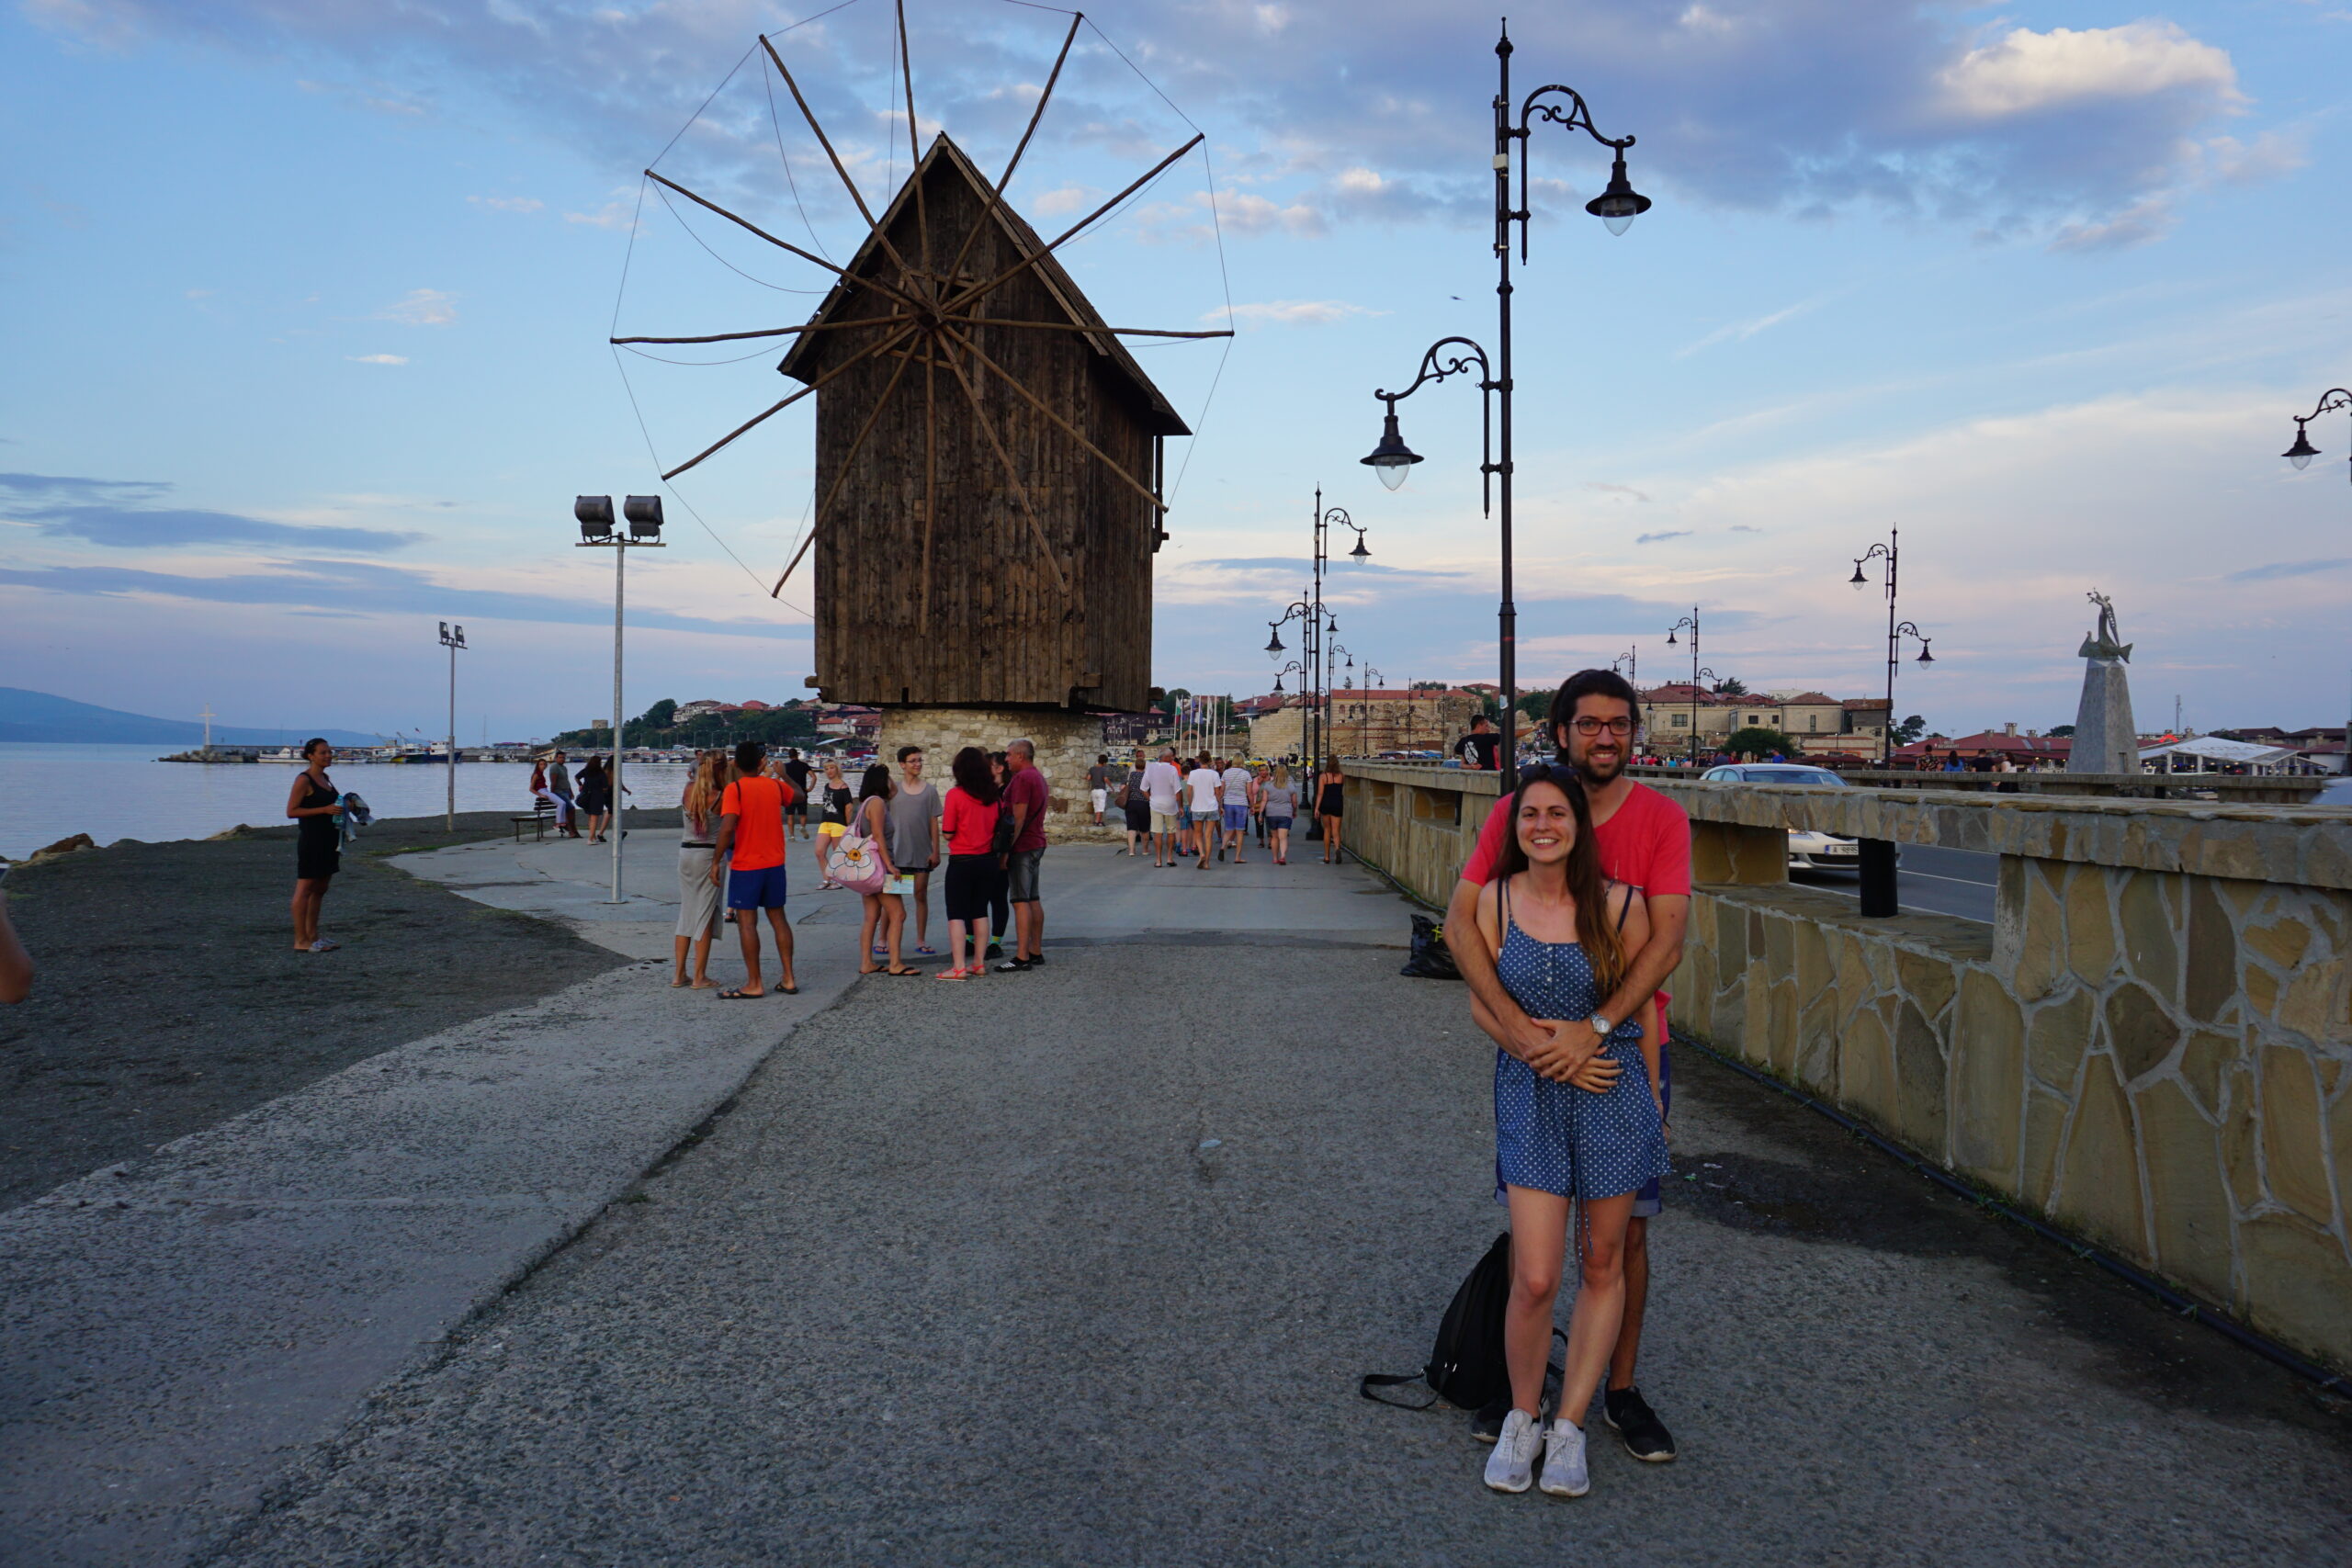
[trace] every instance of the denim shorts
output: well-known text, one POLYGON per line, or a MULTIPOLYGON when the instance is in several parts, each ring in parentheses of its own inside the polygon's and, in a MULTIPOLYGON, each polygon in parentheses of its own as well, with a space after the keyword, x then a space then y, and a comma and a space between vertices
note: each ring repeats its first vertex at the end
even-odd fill
POLYGON ((1016 851, 1010 853, 1007 870, 1007 897, 1009 902, 1035 902, 1040 900, 1039 883, 1040 865, 1046 850, 1039 848, 1026 851, 1016 851))
POLYGON ((1248 829, 1250 813, 1247 804, 1227 802, 1222 806, 1222 826, 1226 830, 1239 831, 1248 829))

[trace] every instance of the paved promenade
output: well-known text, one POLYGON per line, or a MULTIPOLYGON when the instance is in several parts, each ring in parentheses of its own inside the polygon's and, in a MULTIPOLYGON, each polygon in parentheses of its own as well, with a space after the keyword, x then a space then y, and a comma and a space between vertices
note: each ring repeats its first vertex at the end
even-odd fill
MULTIPOLYGON (((964 986, 874 977, 853 984, 855 903, 843 894, 798 899, 803 997, 725 1007, 626 967, 539 1005, 380 1057, 160 1155, 136 1179, 99 1175, 0 1221, 10 1341, 0 1556, 12 1562, 1431 1562, 1548 1561, 1596 1547, 1633 1562, 2343 1562, 2352 1551, 2352 1424, 2288 1379, 2045 1246, 1929 1189, 1787 1102, 1688 1052, 1678 1060, 1677 1184, 1654 1241, 1658 1281, 1645 1385, 1684 1444, 1679 1464, 1645 1468, 1598 1444, 1593 1495, 1577 1503, 1487 1494, 1459 1415, 1387 1410, 1355 1397, 1358 1373, 1418 1366, 1448 1292, 1495 1230, 1486 1046, 1456 987, 1397 977, 1407 907, 1361 873, 1306 863, 1161 872, 1091 846, 1048 854, 1048 966, 964 986)), ((461 891, 668 949, 651 852, 645 907, 605 922, 579 893, 588 859, 569 845, 438 851, 417 868, 461 891)))

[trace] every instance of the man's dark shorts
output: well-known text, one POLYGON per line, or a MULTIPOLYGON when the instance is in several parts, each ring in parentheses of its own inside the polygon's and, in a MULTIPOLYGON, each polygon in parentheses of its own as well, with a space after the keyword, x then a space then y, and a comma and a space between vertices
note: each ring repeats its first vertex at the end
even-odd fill
POLYGON ((728 874, 727 906, 730 910, 782 909, 786 902, 786 867, 780 865, 751 870, 729 870, 728 874))
POLYGON ((1007 875, 1007 897, 1010 902, 1033 902, 1040 900, 1039 881, 1040 863, 1046 852, 1040 849, 1012 852, 1010 856, 1007 875))

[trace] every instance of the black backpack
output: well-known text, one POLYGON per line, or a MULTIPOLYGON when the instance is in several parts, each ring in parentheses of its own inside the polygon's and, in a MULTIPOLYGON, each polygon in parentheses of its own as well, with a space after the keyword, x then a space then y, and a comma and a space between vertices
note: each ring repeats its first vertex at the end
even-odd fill
POLYGON ((1365 1398, 1407 1408, 1425 1409, 1441 1398, 1459 1408, 1476 1411, 1509 1392, 1509 1376, 1504 1355, 1504 1314, 1511 1288, 1510 1237, 1506 1230, 1494 1242, 1460 1284, 1443 1315, 1427 1366, 1418 1374, 1368 1374, 1360 1381, 1360 1393, 1365 1398), (1384 1396, 1373 1391, 1418 1382, 1427 1385, 1431 1398, 1414 1404, 1384 1396))

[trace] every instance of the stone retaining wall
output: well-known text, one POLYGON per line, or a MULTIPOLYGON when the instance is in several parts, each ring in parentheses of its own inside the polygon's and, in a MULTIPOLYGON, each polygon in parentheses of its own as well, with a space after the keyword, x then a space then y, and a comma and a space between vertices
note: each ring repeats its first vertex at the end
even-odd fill
MULTIPOLYGON (((1670 982, 1674 1024, 1844 1107, 1901 1142, 2327 1362, 2352 1367, 2352 813, 2337 808, 2271 807, 1843 789, 1781 789, 1657 782, 1692 815, 1697 887, 1683 964, 1670 982), (1785 830, 1805 829, 1982 851, 2001 856, 1995 924, 1922 914, 1864 919, 1850 898, 1787 883, 1785 830)), ((1351 762, 1347 843, 1425 898, 1442 902, 1496 787, 1492 776, 1351 762)))

